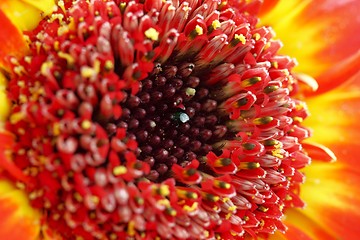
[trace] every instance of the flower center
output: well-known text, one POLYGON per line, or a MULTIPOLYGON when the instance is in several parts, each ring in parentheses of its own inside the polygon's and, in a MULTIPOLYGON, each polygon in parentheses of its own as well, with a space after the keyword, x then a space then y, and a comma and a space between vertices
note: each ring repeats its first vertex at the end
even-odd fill
POLYGON ((193 159, 201 159, 214 150, 214 144, 227 139, 232 139, 236 136, 234 132, 229 132, 225 124, 229 120, 227 115, 219 111, 218 106, 222 103, 210 94, 219 90, 219 86, 206 86, 204 78, 199 78, 199 72, 195 76, 196 68, 193 63, 181 63, 177 65, 157 65, 149 77, 141 81, 139 92, 135 95, 129 95, 122 106, 122 115, 119 120, 108 125, 107 129, 115 135, 116 125, 126 129, 128 139, 135 139, 138 143, 137 158, 148 163, 152 169, 147 178, 153 181, 163 181, 171 175, 169 171, 174 163, 185 166, 193 159))
POLYGON ((33 205, 43 211, 47 223, 67 239, 77 236, 87 239, 124 239, 128 237, 151 239, 159 238, 202 239, 215 237, 227 239, 286 229, 281 222, 284 208, 304 205, 298 197, 298 189, 304 178, 298 170, 309 163, 309 159, 302 151, 300 142, 308 136, 308 130, 301 126, 301 122, 307 115, 305 104, 293 98, 298 83, 289 72, 295 63, 289 57, 275 55, 281 44, 272 40, 273 34, 269 28, 256 28, 253 5, 238 1, 236 8, 225 2, 206 1, 201 4, 195 1, 172 2, 168 1, 123 2, 96 1, 58 2, 58 11, 42 22, 37 29, 29 33, 31 55, 18 60, 11 59, 14 71, 7 90, 14 107, 5 128, 16 136, 11 152, 14 163, 24 175, 17 184, 27 191, 33 205))

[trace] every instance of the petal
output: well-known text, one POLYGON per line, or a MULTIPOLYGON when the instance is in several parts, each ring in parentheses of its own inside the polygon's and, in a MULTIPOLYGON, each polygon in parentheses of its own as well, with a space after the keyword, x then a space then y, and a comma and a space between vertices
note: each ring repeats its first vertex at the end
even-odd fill
POLYGON ((39 21, 46 15, 50 14, 54 9, 55 3, 54 5, 54 0, 42 0, 38 1, 32 0, 0 0, 0 7, 8 17, 13 22, 16 27, 22 30, 30 30, 36 27, 39 21))
POLYGON ((12 184, 4 180, 0 180, 0 227, 0 239, 23 240, 28 240, 37 239, 39 235, 40 228, 40 224, 39 213, 33 209, 32 209, 26 196, 24 192, 20 190, 15 188, 12 184))
POLYGON ((340 162, 331 164, 320 162, 315 162, 305 170, 307 179, 306 183, 302 186, 301 193, 302 199, 308 204, 302 213, 318 225, 322 229, 334 237, 330 238, 322 238, 318 237, 317 239, 357 239, 360 234, 360 230, 357 225, 360 221, 360 211, 359 207, 360 201, 360 191, 358 187, 360 180, 360 170, 353 170, 353 166, 347 166, 340 162))
POLYGON ((5 68, 9 67, 8 59, 5 56, 12 55, 16 57, 20 57, 21 56, 28 50, 27 45, 22 35, 22 34, 13 24, 7 17, 1 9, 0 10, 0 20, 2 27, 1 25, 0 32, 0 43, 1 41, 0 50, 0 67, 4 67, 5 68))
POLYGON ((5 90, 6 84, 6 79, 4 75, 0 73, 0 128, 2 123, 5 119, 6 119, 10 111, 10 104, 5 90))
POLYGON ((360 1, 356 0, 341 1, 333 0, 308 0, 304 1, 296 0, 292 1, 280 0, 276 6, 270 11, 265 11, 266 13, 261 19, 261 23, 272 26, 284 45, 282 52, 294 57, 298 60, 299 64, 295 71, 307 73, 318 79, 320 87, 318 91, 322 92, 335 87, 355 74, 359 71, 360 61, 360 53, 358 52, 360 45, 360 35, 356 33, 360 32, 360 19, 358 16, 360 9, 360 1))
POLYGON ((360 113, 360 90, 358 82, 344 85, 327 93, 311 98, 307 101, 308 107, 310 111, 313 115, 304 122, 308 126, 313 130, 312 142, 316 142, 326 146, 332 150, 337 158, 341 161, 345 161, 349 165, 353 164, 355 167, 358 163, 358 157, 360 154, 360 129, 359 125, 360 113))

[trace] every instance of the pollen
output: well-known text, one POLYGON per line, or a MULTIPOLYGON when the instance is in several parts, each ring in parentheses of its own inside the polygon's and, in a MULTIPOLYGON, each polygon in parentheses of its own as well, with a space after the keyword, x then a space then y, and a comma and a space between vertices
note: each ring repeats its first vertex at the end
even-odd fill
POLYGON ((235 34, 235 37, 234 38, 239 41, 243 44, 245 44, 246 43, 246 39, 244 35, 242 34, 238 35, 240 34, 235 34))
POLYGON ((146 37, 154 41, 158 41, 159 36, 159 32, 155 29, 154 28, 151 28, 147 29, 144 33, 146 37))
POLYGON ((197 25, 196 24, 195 31, 197 35, 202 35, 203 33, 203 28, 201 26, 197 25))
POLYGON ((116 166, 113 170, 113 174, 116 176, 118 176, 126 173, 127 172, 127 168, 124 166, 116 166))

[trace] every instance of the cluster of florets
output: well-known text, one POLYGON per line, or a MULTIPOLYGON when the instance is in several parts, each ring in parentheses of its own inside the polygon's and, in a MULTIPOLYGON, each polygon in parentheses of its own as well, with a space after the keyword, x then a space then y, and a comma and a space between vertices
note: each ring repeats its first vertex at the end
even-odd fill
POLYGON ((66 239, 81 237, 88 239, 123 239, 130 237, 137 239, 200 239, 214 238, 235 239, 287 230, 282 221, 284 210, 290 207, 301 207, 303 203, 298 196, 299 186, 303 181, 303 175, 298 171, 311 161, 302 151, 301 142, 309 133, 300 123, 308 115, 303 103, 290 96, 297 83, 290 71, 295 64, 289 57, 276 55, 282 43, 273 40, 274 34, 269 27, 256 27, 258 2, 241 1, 236 3, 210 0, 167 1, 153 0, 119 2, 121 1, 58 1, 58 10, 39 24, 38 28, 29 33, 31 55, 18 60, 13 59, 13 76, 7 88, 13 107, 6 128, 15 135, 12 157, 16 166, 21 170, 19 186, 25 188, 33 205, 44 212, 44 221, 66 239))

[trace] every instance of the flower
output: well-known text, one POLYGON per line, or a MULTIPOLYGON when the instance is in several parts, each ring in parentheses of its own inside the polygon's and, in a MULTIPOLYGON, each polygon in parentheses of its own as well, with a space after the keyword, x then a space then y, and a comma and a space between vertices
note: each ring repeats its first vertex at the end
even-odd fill
MULTIPOLYGON (((257 15, 260 5, 260 1, 207 1, 203 2, 149 1, 139 2, 95 1, 57 1, 57 8, 34 29, 26 32, 29 43, 23 44, 20 32, 6 19, 14 17, 2 15, 15 39, 22 43, 20 50, 10 48, 1 63, 7 72, 8 83, 6 92, 11 104, 1 136, 2 147, 1 176, 7 180, 1 189, 8 194, 2 200, 10 206, 0 210, 6 212, 4 236, 6 236, 20 215, 28 221, 21 223, 24 227, 34 225, 33 231, 26 234, 29 238, 92 239, 122 239, 129 237, 140 239, 170 238, 189 239, 266 237, 287 232, 283 221, 285 212, 290 236, 300 228, 309 236, 314 237, 309 229, 302 229, 299 223, 312 223, 311 202, 316 206, 316 198, 305 194, 313 191, 311 185, 302 185, 304 180, 303 169, 312 159, 334 160, 333 154, 323 146, 307 142, 310 132, 301 122, 309 115, 303 99, 317 86, 309 76, 293 73, 296 62, 292 59, 277 53, 283 44, 275 39, 271 27, 258 27, 257 15), (310 204, 304 218, 295 208, 304 206, 299 194, 310 204), (12 205, 19 206, 18 213, 9 211, 12 205), (15 202, 14 193, 19 196, 15 202)), ((327 173, 339 171, 338 165, 317 162, 307 169, 308 179, 322 177, 317 169, 328 169, 327 173)), ((342 186, 333 176, 331 182, 320 186, 342 186)), ((332 235, 320 222, 317 231, 332 235)), ((344 199, 339 199, 334 206, 341 207, 344 199)), ((345 66, 357 66, 350 56, 351 64, 345 66)), ((346 67, 350 76, 355 70, 346 67)))

